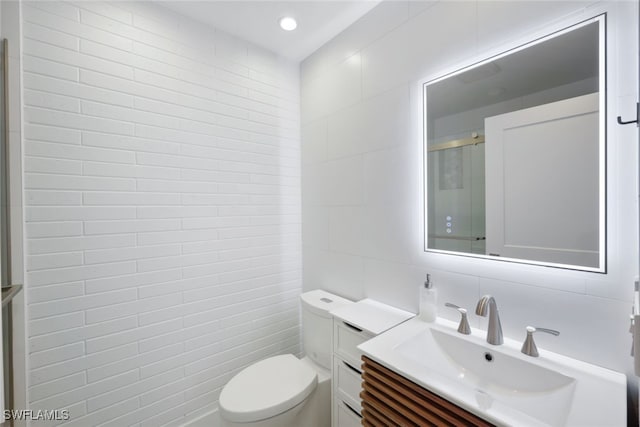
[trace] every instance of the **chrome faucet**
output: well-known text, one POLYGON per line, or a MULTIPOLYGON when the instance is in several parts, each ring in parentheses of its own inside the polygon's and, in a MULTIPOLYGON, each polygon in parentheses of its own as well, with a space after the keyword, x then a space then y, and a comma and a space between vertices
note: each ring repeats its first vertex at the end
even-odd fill
POLYGON ((538 357, 539 355, 536 345, 533 338, 533 333, 537 332, 537 331, 551 334, 555 336, 559 336, 560 332, 555 330, 544 328, 528 326, 526 328, 527 334, 526 338, 521 349, 521 352, 526 355, 534 357, 538 357))
POLYGON ((503 335, 497 306, 494 297, 490 295, 484 295, 479 301, 476 307, 476 314, 485 317, 489 314, 489 321, 487 333, 487 343, 494 345, 499 345, 503 344, 503 335))
POLYGON ((471 330, 468 322, 467 315, 467 310, 454 304, 447 302, 444 306, 456 309, 461 315, 461 319, 457 330, 459 333, 467 335, 471 334, 471 330))

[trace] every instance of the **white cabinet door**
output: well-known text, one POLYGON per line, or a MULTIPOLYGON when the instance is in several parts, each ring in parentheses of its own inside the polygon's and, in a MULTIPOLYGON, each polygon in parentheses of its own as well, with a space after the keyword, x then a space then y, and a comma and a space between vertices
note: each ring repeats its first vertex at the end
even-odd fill
POLYGON ((599 268, 599 237, 600 233, 599 182, 598 94, 595 93, 492 117, 485 118, 486 194, 486 242, 487 254, 496 256, 599 268))

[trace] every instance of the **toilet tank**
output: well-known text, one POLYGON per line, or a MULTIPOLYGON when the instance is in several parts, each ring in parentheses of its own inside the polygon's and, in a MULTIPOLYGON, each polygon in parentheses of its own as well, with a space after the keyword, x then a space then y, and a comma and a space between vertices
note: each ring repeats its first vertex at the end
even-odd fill
POLYGON ((322 290, 314 290, 301 294, 302 327, 303 345, 305 354, 317 364, 327 369, 331 368, 332 340, 332 320, 331 311, 346 304, 352 304, 353 302, 344 298, 337 296, 322 290))

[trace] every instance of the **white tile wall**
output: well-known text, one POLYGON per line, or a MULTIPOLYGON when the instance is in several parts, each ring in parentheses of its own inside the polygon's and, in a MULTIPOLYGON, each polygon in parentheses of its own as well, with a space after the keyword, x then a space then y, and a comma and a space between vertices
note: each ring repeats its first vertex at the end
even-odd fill
MULTIPOLYGON (((243 366, 274 353, 299 352, 298 299, 301 287, 301 251, 299 83, 298 67, 252 45, 180 17, 148 2, 55 2, 22 2, 23 25, 25 165, 29 380, 30 409, 71 409, 70 425, 180 425, 216 408, 220 387, 243 366)), ((359 73, 359 64, 347 65, 353 71, 343 79, 344 96, 332 100, 345 105, 359 99, 359 91, 347 91, 359 73)), ((337 168, 348 174, 349 164, 337 168)))
MULTIPOLYGON (((431 273, 439 292, 440 315, 456 320, 458 314, 443 306, 447 300, 472 309, 482 294, 494 293, 501 310, 506 335, 521 340, 526 324, 537 324, 561 330, 560 337, 545 338, 542 347, 625 372, 630 372, 628 321, 634 278, 638 273, 637 143, 637 130, 615 125, 616 114, 631 116, 637 95, 637 2, 512 1, 405 1, 385 2, 302 62, 302 117, 304 289, 320 287, 348 297, 370 297, 417 312, 418 290, 426 273, 431 273), (606 275, 527 266, 424 253, 422 223, 422 107, 420 79, 436 76, 499 52, 515 42, 550 32, 571 15, 575 22, 608 11, 608 188, 608 271, 606 275), (360 71, 350 68, 349 57, 360 63, 360 71), (352 87, 345 91, 347 81, 352 87)), ((485 327, 484 320, 471 315, 474 326, 485 327)))

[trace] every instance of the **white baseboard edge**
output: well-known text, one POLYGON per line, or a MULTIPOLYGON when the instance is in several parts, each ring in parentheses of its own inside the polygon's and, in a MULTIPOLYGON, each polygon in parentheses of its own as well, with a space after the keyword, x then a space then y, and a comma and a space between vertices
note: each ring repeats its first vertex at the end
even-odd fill
POLYGON ((218 412, 218 408, 214 410, 206 413, 201 416, 182 425, 181 427, 220 427, 220 421, 218 412))

